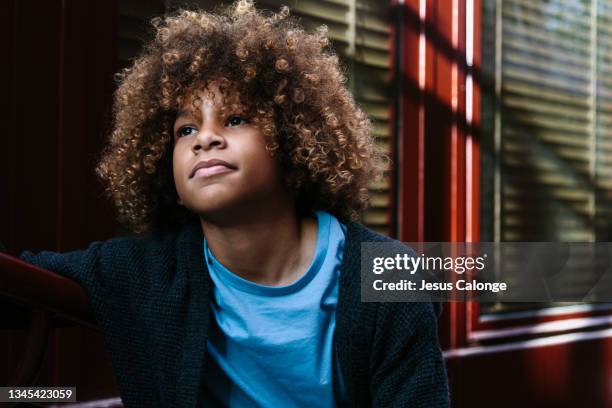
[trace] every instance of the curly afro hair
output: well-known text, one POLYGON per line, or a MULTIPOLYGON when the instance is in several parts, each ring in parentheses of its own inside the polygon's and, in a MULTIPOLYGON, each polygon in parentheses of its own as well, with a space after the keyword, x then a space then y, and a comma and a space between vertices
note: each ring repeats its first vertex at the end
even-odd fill
POLYGON ((155 36, 131 66, 118 74, 119 85, 114 97, 114 128, 97 168, 97 173, 107 185, 107 191, 117 207, 120 221, 137 233, 175 228, 198 220, 197 216, 178 204, 172 172, 173 124, 179 108, 194 90, 213 80, 222 80, 238 92, 241 105, 247 106, 254 124, 260 128, 267 139, 268 148, 281 164, 287 185, 295 195, 298 211, 327 210, 344 222, 357 220, 369 202, 368 184, 381 176, 386 158, 375 146, 372 135, 372 123, 345 87, 346 79, 342 72, 337 55, 330 48, 325 25, 313 33, 307 33, 290 14, 285 5, 276 13, 256 9, 250 0, 241 0, 217 14, 196 10, 180 10, 172 15, 152 20, 155 36))

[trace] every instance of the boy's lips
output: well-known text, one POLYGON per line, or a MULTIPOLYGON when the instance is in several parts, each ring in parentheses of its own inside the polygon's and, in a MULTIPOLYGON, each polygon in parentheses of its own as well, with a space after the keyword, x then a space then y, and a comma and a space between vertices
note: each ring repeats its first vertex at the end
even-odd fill
POLYGON ((191 172, 189 178, 200 177, 205 177, 213 175, 231 171, 236 170, 236 167, 220 159, 215 158, 207 160, 198 162, 194 167, 191 172))

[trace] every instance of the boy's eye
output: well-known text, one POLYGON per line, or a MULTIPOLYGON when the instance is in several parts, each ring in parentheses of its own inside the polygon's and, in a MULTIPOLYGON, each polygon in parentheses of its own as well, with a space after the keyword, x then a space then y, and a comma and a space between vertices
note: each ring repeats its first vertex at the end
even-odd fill
POLYGON ((230 126, 237 126, 242 124, 246 124, 248 123, 248 119, 245 118, 240 116, 231 116, 227 121, 227 125, 230 126))
POLYGON ((191 126, 183 126, 178 130, 177 135, 178 137, 187 136, 192 134, 197 133, 197 129, 195 127, 191 126))

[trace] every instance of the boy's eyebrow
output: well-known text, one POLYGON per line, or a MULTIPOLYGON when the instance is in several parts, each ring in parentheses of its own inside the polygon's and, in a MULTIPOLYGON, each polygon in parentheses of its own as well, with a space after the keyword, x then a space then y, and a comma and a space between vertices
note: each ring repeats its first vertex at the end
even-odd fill
MULTIPOLYGON (((190 109, 182 109, 176 114, 175 118, 175 122, 184 117, 195 117, 200 116, 200 112, 196 110, 190 109)), ((238 104, 236 111, 237 112, 242 113, 247 111, 248 109, 247 105, 243 104, 238 104)), ((224 107, 228 106, 229 105, 224 105, 224 107)))
POLYGON ((179 111, 178 112, 176 115, 176 119, 182 118, 184 116, 190 116, 193 114, 187 109, 183 109, 179 111))

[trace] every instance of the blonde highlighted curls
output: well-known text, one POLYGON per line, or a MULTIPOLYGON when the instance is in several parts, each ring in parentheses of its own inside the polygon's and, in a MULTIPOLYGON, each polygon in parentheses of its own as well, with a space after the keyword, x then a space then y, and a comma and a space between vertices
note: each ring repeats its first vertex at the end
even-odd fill
POLYGON ((120 220, 137 233, 177 227, 197 220, 197 216, 178 204, 172 173, 172 124, 180 106, 193 91, 213 80, 221 80, 239 92, 240 106, 246 106, 253 121, 267 138, 269 150, 276 156, 284 171, 286 183, 294 193, 299 211, 327 210, 345 222, 358 219, 369 202, 367 184, 381 176, 384 157, 375 147, 371 133, 373 124, 357 105, 345 87, 346 79, 341 71, 337 55, 330 49, 325 26, 313 33, 307 33, 289 14, 288 8, 283 6, 278 13, 257 10, 251 1, 241 0, 219 14, 197 11, 180 11, 173 15, 154 19, 155 36, 132 66, 119 74, 119 86, 114 97, 114 129, 97 169, 98 175, 107 183, 109 194, 118 208, 120 220))

